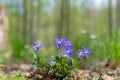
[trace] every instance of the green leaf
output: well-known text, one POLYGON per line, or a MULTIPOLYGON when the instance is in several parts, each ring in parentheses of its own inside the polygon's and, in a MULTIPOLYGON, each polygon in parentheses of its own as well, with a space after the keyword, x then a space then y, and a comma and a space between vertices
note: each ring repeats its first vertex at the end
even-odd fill
POLYGON ((34 53, 34 59, 38 58, 37 57, 36 53, 35 55, 34 53))
POLYGON ((56 76, 61 77, 65 76, 64 75, 64 72, 62 71, 58 71, 57 73, 56 71, 56 76))
POLYGON ((73 67, 71 65, 65 64, 66 69, 71 69, 73 67))
POLYGON ((70 58, 71 59, 67 59, 67 63, 72 66, 74 63, 74 59, 70 58))
POLYGON ((51 68, 55 67, 56 63, 57 62, 51 62, 50 65, 51 68))
POLYGON ((32 68, 36 70, 39 69, 39 66, 34 63, 31 65, 32 68))
POLYGON ((61 61, 59 60, 61 59, 57 56, 51 56, 51 58, 52 58, 57 62, 61 61))
POLYGON ((71 58, 71 61, 73 65, 74 63, 74 59, 71 58))

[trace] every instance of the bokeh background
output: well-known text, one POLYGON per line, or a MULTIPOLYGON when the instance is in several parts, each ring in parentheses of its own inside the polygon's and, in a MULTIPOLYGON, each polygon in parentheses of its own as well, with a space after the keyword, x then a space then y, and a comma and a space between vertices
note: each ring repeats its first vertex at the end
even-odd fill
POLYGON ((70 39, 74 46, 74 51, 81 49, 82 44, 83 45, 88 46, 93 54, 90 58, 89 62, 90 60, 91 62, 95 61, 106 60, 112 65, 120 63, 120 0, 0 0, 0 50, 1 62, 5 62, 6 60, 10 61, 11 59, 15 61, 19 61, 30 62, 33 55, 32 52, 33 51, 31 47, 35 41, 40 41, 44 44, 46 44, 46 46, 40 50, 40 54, 44 57, 46 58, 53 54, 57 54, 54 42, 54 37, 65 37, 70 39))

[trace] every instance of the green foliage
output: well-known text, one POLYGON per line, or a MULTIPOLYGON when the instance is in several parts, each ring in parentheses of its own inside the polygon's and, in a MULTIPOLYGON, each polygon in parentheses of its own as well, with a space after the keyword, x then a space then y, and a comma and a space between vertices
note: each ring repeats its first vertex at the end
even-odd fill
POLYGON ((32 65, 33 70, 34 69, 38 69, 42 66, 40 65, 41 59, 38 52, 36 52, 33 54, 34 56, 33 60, 34 58, 34 63, 32 65))
MULTIPOLYGON (((25 41, 23 37, 19 35, 19 31, 18 30, 17 32, 18 28, 16 28, 20 26, 16 25, 15 26, 15 22, 17 19, 16 15, 17 16, 19 15, 15 13, 10 15, 9 16, 10 21, 9 19, 10 23, 9 34, 8 33, 9 37, 10 46, 12 49, 13 55, 12 53, 13 56, 11 57, 18 59, 23 59, 23 54, 22 54, 25 50, 25 41), (13 21, 14 19, 15 21, 13 21), (12 19, 12 20, 11 21, 11 19, 12 19)), ((16 24, 20 24, 18 23, 16 23, 16 24)))
POLYGON ((120 60, 120 46, 118 42, 118 38, 116 37, 115 36, 112 40, 108 41, 107 48, 107 52, 106 56, 108 57, 108 62, 112 65, 118 65, 120 62, 119 58, 120 60))
POLYGON ((56 72, 55 70, 56 74, 55 72, 56 76, 61 77, 63 77, 71 73, 69 72, 75 67, 74 64, 74 60, 73 59, 69 59, 61 57, 55 56, 50 57, 55 60, 53 61, 55 62, 50 62, 48 65, 49 68, 52 68, 56 70, 56 72))
POLYGON ((25 50, 24 48, 24 44, 25 45, 23 40, 19 38, 16 34, 12 34, 14 35, 11 35, 10 39, 13 52, 13 56, 19 58, 23 57, 21 56, 21 52, 25 50))
POLYGON ((76 35, 76 38, 73 39, 73 43, 75 48, 74 47, 75 51, 78 49, 80 49, 80 46, 85 45, 85 46, 89 46, 90 42, 89 34, 87 32, 86 34, 76 35))

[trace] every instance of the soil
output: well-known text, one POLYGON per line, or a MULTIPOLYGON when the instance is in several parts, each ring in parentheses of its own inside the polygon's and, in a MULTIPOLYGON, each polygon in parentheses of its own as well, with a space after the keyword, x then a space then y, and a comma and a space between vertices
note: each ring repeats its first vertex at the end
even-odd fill
MULTIPOLYGON (((90 67, 90 65, 86 65, 89 66, 89 70, 87 67, 85 67, 83 68, 78 71, 78 73, 74 74, 74 75, 73 79, 76 80, 84 80, 82 79, 87 80, 120 80, 120 66, 117 66, 113 68, 114 67, 107 66, 105 65, 101 67, 99 67, 100 65, 94 67, 96 68, 90 67)), ((63 80, 61 79, 51 78, 47 78, 40 74, 39 75, 39 71, 35 70, 32 70, 30 66, 30 64, 26 64, 24 63, 20 64, 16 63, 12 63, 8 64, 0 64, 0 71, 4 71, 3 72, 2 76, 7 77, 22 76, 23 76, 29 79, 38 80, 63 80)))

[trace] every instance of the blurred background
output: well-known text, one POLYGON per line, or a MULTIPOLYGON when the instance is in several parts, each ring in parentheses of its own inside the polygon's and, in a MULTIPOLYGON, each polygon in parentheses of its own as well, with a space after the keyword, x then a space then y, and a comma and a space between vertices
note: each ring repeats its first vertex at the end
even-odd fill
POLYGON ((74 46, 74 51, 81 49, 82 44, 83 45, 88 46, 93 54, 90 61, 105 60, 103 59, 107 60, 111 64, 119 64, 120 62, 120 9, 120 0, 0 0, 0 54, 1 58, 0 62, 4 62, 7 59, 12 59, 15 61, 23 60, 21 61, 29 62, 32 57, 32 51, 31 47, 35 41, 42 41, 43 44, 47 44, 45 48, 41 48, 40 53, 41 54, 45 57, 49 57, 49 55, 56 54, 56 50, 54 42, 54 37, 64 37, 69 38, 72 42, 74 46))

